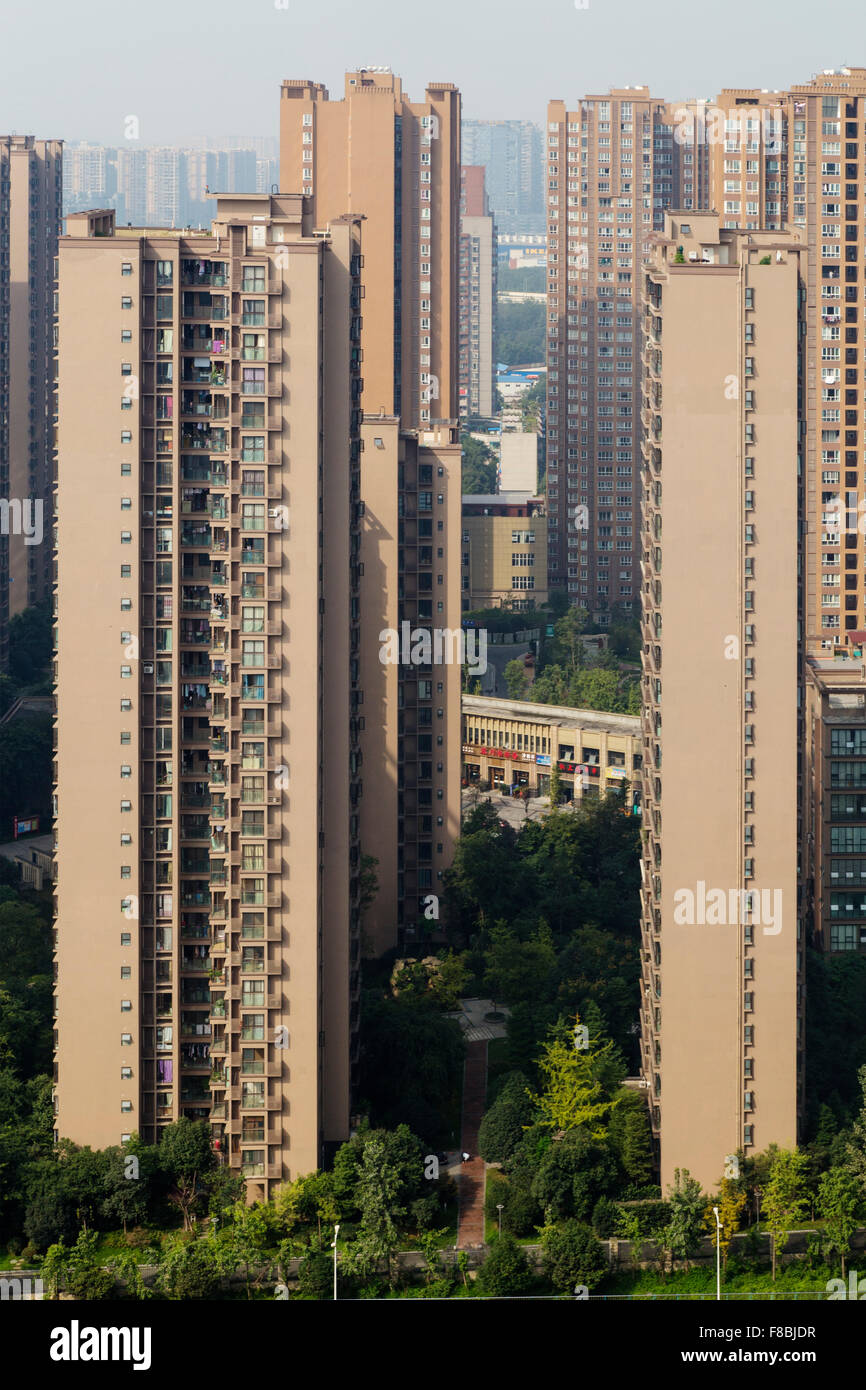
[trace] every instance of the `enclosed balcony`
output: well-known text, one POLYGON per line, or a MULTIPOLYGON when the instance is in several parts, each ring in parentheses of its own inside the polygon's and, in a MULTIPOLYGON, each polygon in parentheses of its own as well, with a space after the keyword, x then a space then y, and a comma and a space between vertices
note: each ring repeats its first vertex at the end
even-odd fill
POLYGON ((227 282, 227 263, 205 259, 193 258, 184 258, 181 262, 180 284, 184 287, 198 288, 203 287, 218 287, 225 286, 227 282))

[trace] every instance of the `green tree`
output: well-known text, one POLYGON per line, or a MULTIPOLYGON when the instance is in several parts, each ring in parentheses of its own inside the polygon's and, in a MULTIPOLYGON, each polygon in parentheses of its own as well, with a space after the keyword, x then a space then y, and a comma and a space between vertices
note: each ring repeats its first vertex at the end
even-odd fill
POLYGON ((231 1259, 234 1268, 243 1267, 247 1297, 251 1299, 251 1272, 253 1268, 262 1265, 272 1237, 272 1208, 258 1203, 248 1206, 242 1198, 232 1207, 230 1223, 221 1229, 222 1236, 227 1258, 231 1259))
POLYGON ((542 998, 546 992, 556 964, 556 954, 549 928, 540 922, 529 941, 521 941, 514 932, 501 923, 497 923, 490 932, 490 944, 485 954, 486 966, 484 982, 493 999, 509 1004, 524 1000, 529 1001, 542 998))
POLYGON ((772 1236, 772 1278, 775 1283, 778 1253, 783 1250, 789 1233, 808 1210, 806 1183, 808 1161, 807 1156, 795 1150, 780 1150, 774 1156, 768 1181, 763 1192, 762 1216, 772 1236))
POLYGON ((524 1252, 512 1235, 505 1233, 492 1239, 488 1255, 478 1271, 477 1282, 483 1293, 489 1296, 503 1296, 523 1293, 532 1285, 532 1278, 524 1252))
POLYGON ((111 1148, 105 1151, 106 1165, 102 1178, 103 1197, 101 1205, 102 1215, 110 1222, 120 1222, 125 1234, 129 1225, 143 1225, 148 1217, 153 1196, 152 1183, 158 1168, 157 1150, 141 1144, 136 1134, 125 1146, 111 1148), (138 1166, 138 1177, 130 1175, 135 1171, 129 1159, 135 1159, 138 1166))
POLYGON ((461 439, 462 465, 462 490, 464 495, 490 495, 497 491, 497 462, 495 453, 489 446, 467 434, 462 434, 461 439))
POLYGON ((497 355, 502 363, 514 367, 535 365, 544 361, 546 340, 546 310, 543 302, 531 301, 516 302, 497 302, 495 324, 497 355))
POLYGON ((314 1249, 299 1262, 298 1271, 299 1297, 307 1300, 318 1301, 333 1299, 333 1255, 323 1249, 314 1249))
POLYGON ((582 1129, 571 1129, 560 1138, 555 1138, 543 1152, 531 1184, 531 1195, 542 1210, 547 1223, 570 1217, 587 1223, 600 1196, 610 1193, 615 1187, 617 1175, 615 1160, 607 1144, 593 1139, 582 1129))
POLYGON ((52 757, 53 722, 50 714, 37 714, 0 726, 0 826, 5 838, 11 838, 12 819, 15 814, 36 813, 47 818, 51 811, 52 757))
POLYGON ((483 1117, 479 1130, 478 1144, 481 1157, 487 1162, 502 1162, 510 1158, 522 1137, 524 1129, 532 1120, 533 1107, 528 1095, 528 1081, 524 1074, 518 1071, 507 1075, 494 1103, 483 1117))
POLYGON ((395 1257, 399 1246, 399 1221, 406 1216, 406 1207, 401 1201, 405 1184, 399 1165, 389 1158, 387 1145, 382 1137, 374 1135, 365 1143, 362 1163, 359 1175, 357 1199, 361 1214, 360 1227, 352 1254, 352 1263, 361 1274, 368 1275, 376 1272, 383 1260, 387 1263, 389 1287, 394 1288, 396 1273, 395 1257))
POLYGON ((419 1232, 418 1241, 425 1260, 425 1283, 429 1285, 437 1276, 440 1270, 442 1250, 441 1240, 447 1233, 446 1227, 419 1232))
POLYGON ((199 1210, 204 1189, 204 1178, 216 1167, 216 1159, 211 1143, 209 1127, 205 1121, 193 1121, 184 1117, 166 1127, 162 1135, 159 1150, 160 1163, 171 1185, 169 1199, 182 1213, 184 1229, 192 1229, 192 1216, 199 1210))
POLYGON ((507 663, 503 672, 509 698, 513 700, 524 700, 529 682, 523 657, 517 657, 507 663))
MULTIPOLYGON (((539 1059, 538 1066, 542 1081, 542 1090, 534 1098, 537 1123, 556 1132, 585 1127, 597 1138, 606 1134, 606 1122, 618 1098, 610 1098, 598 1077, 599 1071, 613 1054, 614 1046, 610 1041, 601 1046, 591 1037, 587 1039, 587 1047, 577 1047, 575 1033, 558 1025, 552 1034, 539 1059)), ((575 1030, 580 1031, 580 1017, 575 1015, 575 1030)))
POLYGON ((630 1108, 625 1118, 625 1123, 622 1147, 622 1160, 627 1176, 638 1186, 646 1186, 652 1179, 654 1163, 648 1119, 645 1106, 630 1108))
POLYGON ((589 1226, 575 1220, 568 1220, 558 1225, 545 1227, 541 1234, 544 1268, 554 1287, 562 1291, 573 1291, 576 1285, 582 1285, 592 1291, 607 1273, 607 1265, 602 1248, 589 1226))
POLYGON ((464 958, 451 950, 438 958, 438 965, 431 971, 430 986, 430 995, 444 1012, 451 1012, 455 1010, 470 978, 470 970, 464 958))
POLYGON ((166 1242, 161 1253, 157 1282, 166 1297, 173 1301, 201 1301, 216 1298, 223 1278, 230 1268, 231 1257, 226 1258, 212 1238, 190 1239, 178 1233, 166 1242))
POLYGON ((675 1183, 668 1187, 667 1199, 670 1207, 670 1216, 668 1228, 669 1245, 673 1255, 687 1261, 698 1251, 703 1234, 702 1227, 706 1201, 699 1182, 691 1177, 687 1169, 675 1168, 675 1183))
POLYGON ((717 1227, 713 1206, 718 1209, 720 1227, 718 1231, 719 1248, 723 1265, 726 1269, 731 1240, 739 1229, 747 1203, 747 1193, 740 1179, 721 1178, 718 1198, 707 1206, 704 1213, 704 1228, 715 1244, 717 1236, 717 1227))
POLYGON ((371 990, 364 993, 361 1017, 361 1057, 359 1090, 374 1124, 392 1128, 404 1121, 431 1142, 441 1135, 442 1117, 450 1112, 461 1083, 465 1044, 460 1026, 455 1020, 444 1016, 435 998, 384 998, 379 991, 371 990))
POLYGON ((825 1231, 829 1244, 840 1254, 842 1279, 846 1274, 846 1259, 851 1247, 851 1238, 858 1225, 858 1213, 863 1201, 859 1184, 853 1173, 837 1168, 824 1173, 820 1178, 818 1190, 818 1209, 825 1222, 825 1231))
POLYGON ((858 1070, 858 1080, 861 1090, 862 1101, 860 1110, 853 1123, 845 1153, 845 1166, 857 1183, 859 1188, 861 1200, 866 1199, 866 1064, 858 1070))
POLYGON ((21 689, 25 688, 33 692, 44 687, 46 693, 50 693, 50 670, 53 648, 53 621, 50 603, 45 601, 34 605, 11 617, 9 625, 9 674, 13 682, 21 689))
POLYGON ((27 1177, 24 1229, 28 1242, 37 1250, 45 1250, 53 1244, 63 1242, 69 1244, 76 1238, 79 1227, 74 1199, 69 1192, 61 1165, 52 1157, 38 1160, 30 1167, 27 1177))

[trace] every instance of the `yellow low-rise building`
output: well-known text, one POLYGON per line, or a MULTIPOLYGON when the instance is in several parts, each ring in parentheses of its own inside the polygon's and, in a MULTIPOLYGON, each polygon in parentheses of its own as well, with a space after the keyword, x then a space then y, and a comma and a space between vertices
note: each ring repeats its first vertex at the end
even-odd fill
POLYGON ((464 495, 462 509, 462 607, 464 612, 488 608, 508 608, 514 611, 530 611, 547 603, 547 523, 543 500, 524 492, 505 492, 491 495, 464 495))
POLYGON ((527 792, 535 797, 549 794, 552 767, 558 769, 563 800, 578 800, 625 785, 631 808, 640 809, 639 780, 642 756, 640 718, 633 716, 535 703, 462 695, 462 774, 464 787, 489 785, 509 794, 527 792))

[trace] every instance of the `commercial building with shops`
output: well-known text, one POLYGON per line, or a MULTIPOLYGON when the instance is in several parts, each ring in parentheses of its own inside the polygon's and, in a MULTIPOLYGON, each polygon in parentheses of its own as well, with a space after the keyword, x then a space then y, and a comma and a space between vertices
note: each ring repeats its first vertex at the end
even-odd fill
POLYGON ((511 795, 526 788, 533 797, 549 794, 552 767, 558 768, 563 800, 579 800, 626 785, 632 808, 640 810, 639 782, 642 759, 639 717, 534 703, 462 695, 462 775, 464 787, 489 785, 511 795))

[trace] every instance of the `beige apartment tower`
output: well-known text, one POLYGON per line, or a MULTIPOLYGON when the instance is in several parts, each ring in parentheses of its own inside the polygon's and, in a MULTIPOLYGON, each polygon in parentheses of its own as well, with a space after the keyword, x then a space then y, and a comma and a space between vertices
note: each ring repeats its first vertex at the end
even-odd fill
POLYGON ((5 667, 8 654, 8 618, 49 595, 52 581, 52 515, 54 468, 55 389, 54 301, 56 252, 62 212, 62 141, 0 135, 0 473, 0 498, 10 506, 0 517, 0 671, 5 667))
POLYGON ((409 628, 460 630, 460 551, 461 459, 457 432, 458 398, 457 345, 460 190, 460 95, 450 83, 430 84, 422 102, 410 102, 390 69, 370 68, 346 74, 344 98, 332 101, 325 86, 308 80, 285 81, 281 90, 280 187, 303 189, 318 227, 344 211, 363 219, 362 405, 361 647, 359 659, 364 793, 361 812, 361 851, 376 860, 377 893, 364 922, 370 949, 378 952, 413 939, 420 928, 426 896, 439 893, 442 874, 451 861, 460 820, 460 669, 458 665, 382 664, 380 634, 409 628))
MULTIPOLYGON (((645 87, 623 88, 585 98, 570 110, 562 100, 549 103, 546 142, 546 189, 548 248, 547 349, 547 487, 549 526, 549 586, 567 593, 571 602, 587 609, 601 626, 610 622, 612 609, 631 612, 639 589, 639 505, 640 283, 647 236, 662 227, 663 208, 676 201, 678 154, 664 103, 645 87)), ((682 180, 691 198, 693 184, 682 180)))
POLYGON ((56 1133, 96 1148, 119 1143, 136 1130, 149 1142, 181 1115, 209 1120, 220 1156, 246 1179, 250 1199, 320 1165, 328 1145, 347 1138, 359 961, 359 840, 358 657, 360 225, 346 216, 316 228, 301 195, 219 197, 211 236, 115 228, 112 212, 72 216, 60 247, 57 594, 57 860, 56 1133))
POLYGON ((807 250, 796 234, 725 231, 715 214, 668 213, 644 281, 643 499, 644 773, 642 1009, 643 1071, 661 1152, 661 1185, 672 1183, 674 1167, 685 1168, 711 1191, 734 1155, 793 1145, 797 1139, 799 1022, 797 858, 799 370, 807 250))
POLYGON ((459 411, 461 420, 493 417, 496 365, 494 354, 494 335, 497 257, 495 224, 485 189, 485 170, 483 166, 464 166, 461 170, 461 208, 459 274, 459 411))

